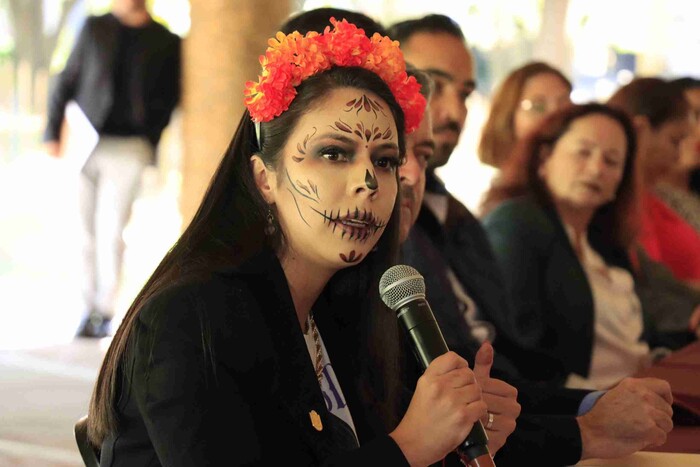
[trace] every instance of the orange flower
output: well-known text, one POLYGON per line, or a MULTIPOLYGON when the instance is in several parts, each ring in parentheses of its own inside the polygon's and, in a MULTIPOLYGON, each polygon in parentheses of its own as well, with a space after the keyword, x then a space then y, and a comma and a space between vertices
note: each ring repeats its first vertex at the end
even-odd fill
POLYGON ((336 66, 348 67, 353 66, 362 67, 375 73, 386 82, 404 112, 406 133, 411 133, 420 123, 427 102, 420 93, 420 86, 413 77, 408 77, 405 70, 405 62, 398 42, 375 33, 370 40, 363 31, 345 20, 338 21, 331 17, 332 30, 327 26, 323 33, 310 32, 303 36, 296 31, 288 35, 278 32, 275 37, 268 40, 268 48, 260 60, 262 71, 257 82, 247 81, 245 89, 245 104, 255 122, 268 122, 288 109, 296 94, 296 88, 304 79, 336 66))

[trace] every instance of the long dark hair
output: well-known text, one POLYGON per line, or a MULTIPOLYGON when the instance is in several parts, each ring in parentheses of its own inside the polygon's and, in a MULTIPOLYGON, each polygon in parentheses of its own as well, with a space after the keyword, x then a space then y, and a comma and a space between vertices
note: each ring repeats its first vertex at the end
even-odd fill
POLYGON ((599 208, 591 221, 591 231, 601 232, 603 248, 614 250, 626 250, 634 240, 638 226, 637 194, 638 190, 638 177, 636 173, 636 135, 630 119, 623 111, 602 104, 592 103, 581 105, 576 105, 557 111, 545 119, 536 130, 532 132, 517 145, 512 157, 506 162, 499 177, 496 178, 484 198, 481 211, 484 216, 505 200, 530 194, 543 206, 553 206, 551 195, 545 183, 538 174, 540 167, 551 153, 558 140, 569 130, 573 122, 589 115, 598 114, 606 116, 619 123, 626 135, 627 147, 623 174, 617 189, 615 199, 599 208))
MULTIPOLYGON (((281 151, 302 116, 314 110, 332 90, 347 87, 374 92, 387 103, 395 120, 401 157, 405 157, 404 114, 386 83, 373 73, 361 68, 337 67, 310 77, 297 87, 297 95, 287 111, 271 121, 261 125, 261 148, 257 143, 253 124, 247 110, 243 115, 233 138, 191 223, 157 267, 128 310, 109 347, 98 376, 89 408, 89 437, 98 446, 106 436, 118 430, 118 416, 116 406, 119 396, 122 369, 131 359, 131 337, 141 309, 149 299, 173 285, 207 278, 215 271, 240 264, 266 247, 279 251, 286 243, 279 227, 273 235, 264 235, 269 206, 262 197, 255 183, 249 162, 252 154, 259 154, 266 165, 277 168, 281 162, 281 151)), ((341 299, 352 304, 352 314, 341 317, 360 333, 359 340, 364 344, 347 348, 357 350, 356 360, 364 364, 362 371, 366 373, 363 395, 368 403, 379 406, 388 428, 396 422, 397 414, 395 394, 399 394, 399 332, 395 317, 379 301, 377 287, 381 274, 397 261, 400 203, 397 198, 393 212, 375 251, 358 265, 339 271, 328 283, 323 293, 331 300, 341 299)), ((211 355, 210 349, 205 348, 205 355, 211 355)))
POLYGON ((303 35, 310 31, 323 31, 327 25, 331 27, 330 18, 334 17, 339 20, 344 19, 362 29, 368 37, 372 37, 373 34, 378 33, 383 36, 387 36, 388 34, 385 28, 380 24, 370 17, 360 12, 344 9, 332 7, 323 7, 309 10, 293 14, 280 28, 281 32, 288 34, 297 31, 303 35))

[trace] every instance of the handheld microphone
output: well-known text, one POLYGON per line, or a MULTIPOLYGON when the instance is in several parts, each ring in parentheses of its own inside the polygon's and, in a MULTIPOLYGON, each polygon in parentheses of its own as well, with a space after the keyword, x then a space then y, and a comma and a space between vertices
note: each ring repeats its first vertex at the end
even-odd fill
MULTIPOLYGON (((413 347, 414 353, 424 369, 436 358, 449 351, 432 311, 425 297, 425 282, 421 274, 415 269, 406 265, 397 265, 390 268, 382 275, 379 285, 379 291, 382 301, 397 314, 397 318, 409 337, 413 347)), ((458 446, 457 451, 463 463, 475 467, 495 467, 487 445, 488 439, 481 423, 478 419, 467 438, 458 446)))

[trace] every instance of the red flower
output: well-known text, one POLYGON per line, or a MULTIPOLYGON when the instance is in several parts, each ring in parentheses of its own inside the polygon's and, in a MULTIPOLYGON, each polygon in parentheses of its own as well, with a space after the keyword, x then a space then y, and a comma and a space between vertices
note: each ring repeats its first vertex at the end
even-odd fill
POLYGON ((332 30, 327 26, 323 33, 310 32, 303 36, 296 31, 288 35, 278 32, 274 38, 269 39, 265 55, 260 57, 262 73, 257 82, 248 81, 245 88, 245 103, 254 121, 268 122, 286 111, 296 95, 296 87, 305 79, 335 66, 349 67, 354 66, 365 68, 375 73, 386 82, 404 112, 406 133, 410 133, 420 124, 426 104, 424 97, 420 93, 420 86, 413 77, 407 77, 404 59, 397 42, 376 33, 370 40, 363 31, 345 20, 338 21, 331 17, 332 30))

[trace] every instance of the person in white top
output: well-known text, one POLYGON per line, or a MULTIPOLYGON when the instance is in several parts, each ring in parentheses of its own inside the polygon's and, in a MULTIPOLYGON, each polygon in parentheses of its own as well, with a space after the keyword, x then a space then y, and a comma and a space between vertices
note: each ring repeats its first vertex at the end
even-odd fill
POLYGON ((636 142, 631 120, 621 111, 599 104, 575 105, 554 114, 527 138, 505 167, 502 179, 493 185, 486 198, 485 228, 505 276, 514 307, 511 315, 493 317, 499 331, 510 335, 521 353, 536 352, 547 356, 560 367, 546 375, 541 371, 542 358, 532 358, 524 372, 527 378, 577 388, 606 389, 649 365, 652 359, 641 306, 635 291, 628 252, 634 238, 636 192, 634 171, 636 142))

